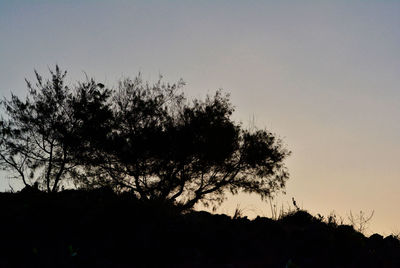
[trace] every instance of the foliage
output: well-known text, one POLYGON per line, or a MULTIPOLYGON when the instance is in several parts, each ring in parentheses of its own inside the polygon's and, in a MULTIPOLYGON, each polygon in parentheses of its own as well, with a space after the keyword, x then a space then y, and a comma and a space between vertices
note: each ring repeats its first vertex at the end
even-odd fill
POLYGON ((154 84, 143 82, 140 75, 133 79, 126 79, 120 82, 116 90, 106 89, 103 84, 96 83, 93 79, 80 83, 72 89, 64 85, 65 74, 56 67, 56 71, 51 73, 52 79, 46 82, 36 73, 38 83, 35 88, 28 82, 28 96, 25 102, 13 95, 11 101, 5 100, 3 104, 9 118, 2 120, 2 134, 1 153, 3 168, 15 170, 26 185, 31 181, 40 181, 47 191, 58 191, 60 181, 71 179, 78 185, 90 188, 106 186, 120 192, 128 191, 143 200, 158 200, 163 202, 179 204, 182 209, 192 208, 196 203, 217 204, 223 201, 226 191, 236 194, 240 191, 257 194, 264 198, 270 197, 272 193, 284 189, 289 174, 283 162, 290 153, 283 145, 281 140, 266 130, 248 130, 232 120, 233 107, 227 94, 219 91, 203 100, 187 100, 182 92, 183 81, 172 84, 162 83, 161 78, 154 84), (32 174, 29 182, 24 174, 28 171, 32 174))
POLYGON ((191 102, 187 101, 180 89, 184 85, 182 81, 171 85, 159 81, 153 85, 143 82, 139 76, 132 80, 126 79, 119 84, 119 88, 113 98, 114 127, 110 131, 107 142, 100 145, 97 150, 102 151, 101 157, 107 161, 91 166, 95 185, 100 179, 120 191, 128 190, 145 200, 157 199, 180 204, 183 209, 190 208, 200 200, 206 205, 223 202, 225 190, 228 190, 235 194, 242 190, 246 192, 259 194, 263 198, 284 187, 288 173, 282 161, 290 154, 283 146, 280 140, 268 131, 262 130, 249 131, 241 128, 241 125, 232 121, 231 116, 234 110, 229 100, 229 96, 217 91, 214 96, 208 96, 204 101, 196 99, 191 102))
POLYGON ((26 80, 28 89, 28 96, 25 101, 19 99, 16 95, 12 95, 10 100, 3 100, 2 105, 8 118, 1 120, 1 133, 2 137, 0 150, 1 164, 3 168, 14 172, 15 176, 20 177, 25 185, 30 185, 31 183, 38 182, 48 191, 56 191, 60 180, 65 176, 70 167, 70 155, 65 145, 66 133, 72 127, 69 118, 72 112, 67 105, 71 93, 69 88, 64 85, 65 72, 61 72, 57 66, 55 73, 51 71, 52 79, 46 81, 35 71, 37 81, 35 85, 26 80))
MULTIPOLYGON (((0 133, 1 137, 0 150, 0 166, 5 170, 10 171, 13 177, 20 178, 26 186, 34 185, 49 192, 54 192, 59 190, 61 184, 63 184, 75 174, 79 163, 75 153, 75 149, 71 145, 83 146, 83 144, 77 144, 78 131, 82 129, 80 122, 84 115, 85 110, 91 110, 94 101, 86 97, 87 93, 98 93, 97 86, 93 80, 81 84, 74 90, 65 85, 66 72, 61 71, 57 65, 55 71, 50 71, 51 79, 45 80, 35 71, 36 83, 32 84, 27 79, 28 95, 24 101, 13 94, 10 100, 5 99, 1 103, 6 118, 2 118, 0 122, 0 133), (86 100, 85 105, 77 106, 86 100)), ((101 110, 96 106, 96 114, 101 110)))

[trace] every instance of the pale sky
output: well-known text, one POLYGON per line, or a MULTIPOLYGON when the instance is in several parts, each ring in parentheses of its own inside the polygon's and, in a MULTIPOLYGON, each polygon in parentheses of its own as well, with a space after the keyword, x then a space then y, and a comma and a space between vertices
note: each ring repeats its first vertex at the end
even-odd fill
MULTIPOLYGON (((231 99, 236 108, 235 119, 246 125, 254 117, 257 126, 272 131, 282 138, 293 153, 287 162, 291 175, 285 194, 276 200, 286 206, 293 196, 304 209, 325 215, 333 210, 345 218, 351 209, 355 213, 376 211, 369 230, 386 234, 400 232, 400 167, 399 163, 400 147, 400 49, 400 1, 224 1, 148 1, 12 1, 0 0, 0 95, 9 97, 10 91, 24 97, 26 88, 24 78, 32 78, 34 69, 45 75, 56 63, 68 71, 71 83, 85 78, 84 72, 111 87, 122 77, 136 75, 140 70, 146 80, 154 81, 161 73, 169 83, 183 78, 187 84, 185 91, 188 96, 202 97, 220 88, 231 93, 231 99)), ((255 212, 269 216, 269 205, 246 195, 228 200, 218 211, 232 214, 238 202, 251 217, 255 212)), ((8 189, 9 180, 3 179, 0 183, 0 190, 8 189)))

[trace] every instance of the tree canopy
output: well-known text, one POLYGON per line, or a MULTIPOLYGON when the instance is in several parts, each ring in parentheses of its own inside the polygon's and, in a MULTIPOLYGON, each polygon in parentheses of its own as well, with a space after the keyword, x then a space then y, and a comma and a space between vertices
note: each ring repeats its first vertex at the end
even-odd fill
POLYGON ((232 119, 233 108, 228 95, 219 90, 214 95, 201 99, 188 100, 183 93, 184 81, 172 84, 164 83, 161 78, 155 83, 144 82, 140 76, 120 81, 116 89, 109 89, 90 78, 72 87, 65 86, 65 74, 58 67, 50 73, 52 78, 46 81, 36 72, 36 86, 27 81, 28 95, 24 101, 12 94, 11 100, 5 99, 2 103, 5 117, 1 119, 0 164, 3 169, 10 171, 27 185, 38 182, 41 189, 50 192, 59 190, 61 184, 92 188, 106 186, 118 192, 127 190, 142 200, 157 200, 179 204, 184 210, 193 207, 196 203, 215 204, 222 202, 227 191, 236 194, 241 191, 259 194, 263 199, 284 188, 289 175, 283 162, 290 153, 279 138, 267 130, 258 129, 248 130, 232 119))

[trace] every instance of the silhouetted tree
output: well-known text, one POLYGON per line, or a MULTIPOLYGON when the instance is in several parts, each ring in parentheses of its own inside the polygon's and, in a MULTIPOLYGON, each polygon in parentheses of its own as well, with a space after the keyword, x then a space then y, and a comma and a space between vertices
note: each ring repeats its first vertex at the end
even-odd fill
MULTIPOLYGON (((27 80, 28 94, 24 101, 12 94, 10 101, 6 99, 1 102, 5 117, 0 120, 0 133, 1 137, 0 150, 0 164, 3 169, 11 171, 14 177, 19 177, 26 186, 36 184, 48 192, 58 191, 61 182, 76 176, 80 160, 76 158, 76 149, 71 146, 80 147, 81 143, 76 142, 82 127, 81 121, 84 116, 79 116, 78 111, 83 107, 87 110, 93 109, 93 96, 99 93, 99 86, 92 80, 82 83, 76 88, 72 89, 65 85, 66 72, 62 72, 57 65, 55 71, 51 71, 51 80, 45 80, 35 71, 37 83, 33 84, 27 80)), ((97 112, 102 109, 96 109, 97 112)))
POLYGON ((284 188, 289 175, 283 161, 290 153, 276 136, 265 130, 248 130, 232 120, 233 108, 228 96, 219 91, 203 100, 195 99, 191 101, 186 100, 181 90, 184 85, 182 81, 172 84, 165 84, 160 80, 154 84, 144 83, 139 75, 134 80, 126 79, 120 82, 116 90, 105 89, 104 85, 88 79, 71 89, 64 84, 65 72, 61 72, 57 66, 50 80, 46 81, 36 72, 36 86, 28 82, 28 96, 24 102, 14 95, 8 100, 1 102, 7 117, 1 120, 0 157, 2 169, 12 170, 27 186, 37 181, 49 192, 58 190, 61 182, 66 182, 70 179, 78 185, 91 188, 108 186, 117 191, 129 191, 142 200, 156 200, 177 204, 183 209, 189 209, 201 200, 205 205, 222 203, 227 190, 236 195, 239 191, 259 194, 262 198, 269 197, 273 193, 284 188))
POLYGON ((228 97, 219 91, 213 96, 203 100, 186 101, 180 89, 184 85, 182 81, 172 85, 164 84, 160 81, 153 85, 143 82, 139 76, 133 80, 126 79, 119 84, 119 88, 114 94, 112 107, 114 116, 114 124, 108 136, 108 142, 98 143, 102 161, 98 162, 98 153, 90 169, 93 176, 87 182, 94 186, 99 182, 111 185, 114 189, 131 191, 140 198, 146 200, 158 200, 180 204, 184 210, 192 207, 201 200, 205 205, 222 202, 226 191, 236 194, 240 191, 259 194, 262 198, 270 196, 274 192, 283 188, 288 177, 288 173, 283 161, 291 153, 282 146, 282 142, 266 130, 245 130, 231 119, 233 108, 228 97))

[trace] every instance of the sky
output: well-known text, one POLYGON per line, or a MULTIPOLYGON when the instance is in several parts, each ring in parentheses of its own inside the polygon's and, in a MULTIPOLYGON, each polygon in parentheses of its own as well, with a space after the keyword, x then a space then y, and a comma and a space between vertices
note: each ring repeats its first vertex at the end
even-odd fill
MULTIPOLYGON (((288 206, 293 196, 300 206, 314 214, 328 215, 332 211, 346 219, 351 210, 355 215, 361 210, 367 213, 374 212, 369 231, 387 234, 400 232, 400 163, 400 89, 400 1, 238 1, 232 0, 172 1, 77 1, 14 1, 0 0, 0 97, 9 97, 11 91, 20 96, 27 94, 24 78, 33 79, 34 68, 44 75, 57 64, 68 71, 68 80, 72 84, 88 75, 113 88, 121 78, 134 76, 141 72, 145 80, 155 81, 161 73, 165 81, 174 82, 181 78, 186 82, 185 92, 187 96, 202 98, 220 88, 231 94, 231 100, 236 108, 234 118, 245 126, 254 121, 257 127, 267 129, 283 139, 292 154, 286 162, 291 175, 286 187, 286 195, 279 195, 275 201, 278 206, 288 206)), ((228 199, 216 212, 232 214, 238 204, 249 217, 270 215, 270 206, 257 197, 242 194, 228 199)), ((0 190, 9 190, 9 180, 1 179, 0 190)))

